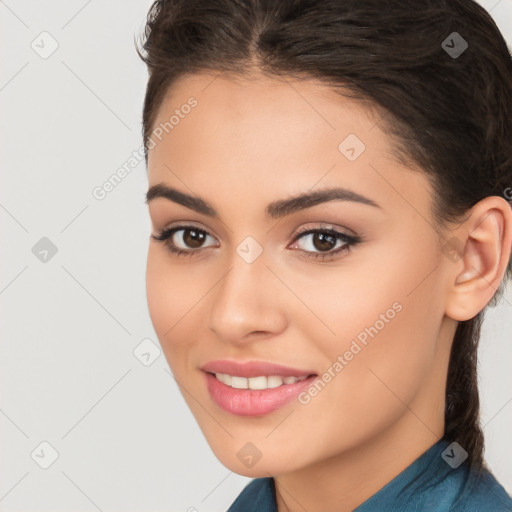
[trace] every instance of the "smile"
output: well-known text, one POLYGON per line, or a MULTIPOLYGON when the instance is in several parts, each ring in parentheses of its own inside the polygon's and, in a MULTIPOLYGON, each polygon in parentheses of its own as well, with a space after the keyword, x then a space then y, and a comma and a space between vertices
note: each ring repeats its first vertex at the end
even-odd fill
POLYGON ((224 384, 233 388, 240 389, 262 390, 274 388, 284 385, 294 384, 294 383, 299 382, 309 377, 306 375, 300 377, 290 376, 258 376, 246 378, 246 377, 235 376, 223 373, 215 373, 215 377, 224 384))
POLYGON ((288 404, 294 403, 299 395, 312 384, 319 375, 305 375, 300 377, 290 376, 261 376, 249 377, 233 376, 229 374, 204 372, 206 388, 213 402, 223 410, 237 416, 260 416, 272 413, 288 404), (228 384, 224 383, 221 379, 225 379, 228 384))

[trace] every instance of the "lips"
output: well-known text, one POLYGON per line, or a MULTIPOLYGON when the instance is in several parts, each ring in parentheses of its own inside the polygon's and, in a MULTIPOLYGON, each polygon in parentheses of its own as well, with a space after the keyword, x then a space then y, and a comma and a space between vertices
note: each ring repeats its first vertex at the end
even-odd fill
POLYGON ((258 361, 251 361, 244 363, 224 360, 209 362, 201 367, 204 373, 206 387, 212 400, 223 410, 238 416, 259 416, 268 414, 296 400, 297 396, 319 376, 311 370, 294 368, 277 364, 258 361), (265 383, 259 383, 262 379, 265 383))
POLYGON ((213 374, 227 374, 232 376, 249 378, 254 377, 264 376, 268 377, 272 376, 291 377, 307 377, 312 375, 316 375, 316 372, 310 369, 300 369, 262 361, 250 361, 242 363, 226 360, 219 360, 206 363, 200 368, 205 372, 213 374))

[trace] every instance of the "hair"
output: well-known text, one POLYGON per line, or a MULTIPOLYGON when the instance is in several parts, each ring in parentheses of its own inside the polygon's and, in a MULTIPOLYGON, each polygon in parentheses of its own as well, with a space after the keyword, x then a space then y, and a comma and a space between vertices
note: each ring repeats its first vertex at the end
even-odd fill
MULTIPOLYGON (((158 111, 168 90, 180 77, 201 72, 224 73, 232 77, 250 77, 254 69, 270 77, 319 80, 344 96, 371 106, 393 142, 393 154, 402 163, 416 164, 426 174, 434 190, 432 214, 436 228, 461 220, 471 207, 487 196, 506 196, 512 181, 512 62, 510 50, 491 16, 472 0, 257 0, 157 0, 150 6, 138 54, 147 65, 149 74, 143 109, 143 137, 147 163, 147 146, 158 111), (461 55, 448 54, 445 40, 453 47, 454 31, 469 44, 461 55)), ((458 323, 452 345, 446 387, 444 439, 458 442, 468 453, 467 463, 479 470, 483 468, 483 431, 480 423, 477 372, 477 352, 485 308, 472 318, 458 323)), ((506 280, 512 276, 512 266, 509 258, 505 276, 488 305, 494 306, 503 293, 506 280)))

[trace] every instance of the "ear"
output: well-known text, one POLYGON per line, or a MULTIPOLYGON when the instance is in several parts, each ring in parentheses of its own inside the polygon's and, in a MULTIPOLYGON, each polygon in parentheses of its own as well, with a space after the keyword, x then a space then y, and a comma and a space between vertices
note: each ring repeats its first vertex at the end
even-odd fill
POLYGON ((512 212, 510 204, 503 197, 489 196, 480 201, 469 211, 469 215, 456 232, 443 247, 443 251, 448 259, 449 287, 445 314, 454 320, 463 321, 473 318, 483 309, 493 297, 505 274, 511 253, 512 239, 512 212))

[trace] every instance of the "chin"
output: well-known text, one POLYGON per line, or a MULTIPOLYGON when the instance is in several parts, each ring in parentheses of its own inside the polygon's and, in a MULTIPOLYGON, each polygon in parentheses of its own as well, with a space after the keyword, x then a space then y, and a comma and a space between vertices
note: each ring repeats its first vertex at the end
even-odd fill
POLYGON ((225 460, 219 459, 224 466, 231 471, 245 477, 254 478, 271 477, 282 473, 286 473, 292 470, 294 468, 287 467, 280 464, 274 464, 271 462, 264 463, 262 458, 251 467, 249 467, 237 460, 225 460))
POLYGON ((297 461, 290 462, 287 458, 285 454, 276 449, 269 450, 267 456, 250 443, 234 444, 233 446, 211 447, 214 454, 221 464, 231 471, 240 475, 252 478, 268 477, 286 473, 297 470, 300 466, 297 461))

